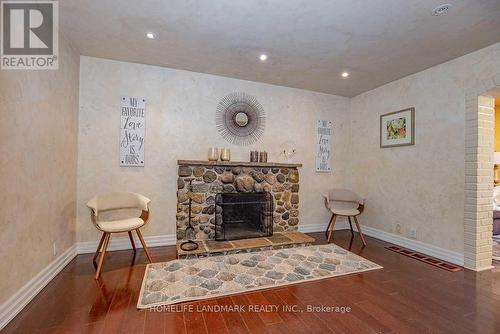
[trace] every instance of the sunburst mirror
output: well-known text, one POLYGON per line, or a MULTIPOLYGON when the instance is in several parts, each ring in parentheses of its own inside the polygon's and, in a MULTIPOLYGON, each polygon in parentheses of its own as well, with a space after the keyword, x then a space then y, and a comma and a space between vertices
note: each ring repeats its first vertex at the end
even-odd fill
POLYGON ((256 142, 263 133, 265 126, 265 115, 263 107, 255 97, 242 92, 235 92, 224 97, 217 106, 216 117, 217 128, 220 134, 230 143, 238 145, 248 145, 256 142))

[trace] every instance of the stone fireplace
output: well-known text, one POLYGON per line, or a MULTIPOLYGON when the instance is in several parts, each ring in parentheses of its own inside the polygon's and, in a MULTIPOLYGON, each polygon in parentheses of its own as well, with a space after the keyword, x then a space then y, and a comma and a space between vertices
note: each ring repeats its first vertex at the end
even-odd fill
MULTIPOLYGON (((196 240, 216 240, 217 222, 223 218, 223 207, 217 203, 226 193, 226 200, 237 197, 228 194, 247 194, 242 196, 255 205, 261 193, 260 200, 262 202, 262 195, 268 194, 271 205, 267 207, 267 213, 272 222, 268 236, 275 232, 289 232, 297 230, 299 222, 299 174, 298 169, 302 164, 233 162, 178 160, 177 197, 177 212, 176 219, 178 240, 185 240, 185 230, 188 224, 189 198, 192 202, 191 209, 191 223, 195 230, 196 240), (252 193, 257 195, 252 197, 252 193)), ((256 220, 243 215, 239 218, 231 217, 234 224, 236 220, 256 220)), ((238 235, 230 238, 237 239, 238 235)), ((232 215, 238 212, 233 210, 232 215)), ((232 210, 226 209, 226 213, 232 210)))

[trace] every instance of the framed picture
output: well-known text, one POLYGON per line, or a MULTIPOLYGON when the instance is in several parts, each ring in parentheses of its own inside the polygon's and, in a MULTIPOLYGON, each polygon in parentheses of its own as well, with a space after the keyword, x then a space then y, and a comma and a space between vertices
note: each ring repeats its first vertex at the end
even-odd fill
POLYGON ((414 145, 414 137, 415 127, 414 128, 415 107, 385 114, 380 116, 380 148, 414 145))

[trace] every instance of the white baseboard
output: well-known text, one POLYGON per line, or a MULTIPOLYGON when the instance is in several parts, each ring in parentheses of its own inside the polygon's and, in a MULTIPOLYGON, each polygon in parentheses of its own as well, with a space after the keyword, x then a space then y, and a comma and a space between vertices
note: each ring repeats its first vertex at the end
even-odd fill
POLYGON ((362 226, 363 233, 369 236, 391 243, 416 251, 435 258, 461 266, 464 266, 464 254, 446 249, 413 239, 406 238, 398 235, 387 232, 368 226, 362 226))
MULTIPOLYGON (((90 241, 88 242, 78 242, 59 256, 43 270, 34 277, 19 290, 0 306, 0 330, 6 326, 51 280, 78 254, 95 253, 99 241, 90 241)), ((146 244, 150 247, 154 247, 172 245, 176 245, 176 237, 174 233, 170 235, 150 236, 144 237, 146 244)), ((112 251, 119 250, 132 249, 128 236, 126 237, 119 237, 112 238, 108 250, 112 251)), ((143 248, 140 242, 135 236, 135 243, 137 248, 143 248)))
MULTIPOLYGON (((88 242, 78 242, 63 253, 0 306, 0 330, 8 324, 72 259, 78 254, 95 253, 99 241, 90 241, 88 242)), ((363 233, 369 236, 428 255, 457 265, 463 266, 464 262, 464 258, 463 254, 445 249, 416 240, 406 238, 371 227, 367 226, 362 226, 363 233)), ((150 247, 168 246, 176 244, 176 237, 174 233, 169 235, 151 236, 144 237, 146 244, 150 247)), ((109 249, 110 251, 131 249, 132 248, 128 237, 111 238, 109 249)), ((326 230, 327 224, 312 224, 310 225, 299 225, 299 231, 304 233, 323 232, 326 230)), ((340 222, 335 225, 335 230, 343 230, 348 228, 347 222, 340 222)), ((135 243, 138 248, 143 248, 137 238, 135 243)))
MULTIPOLYGON (((145 242, 148 247, 154 247, 176 245, 176 234, 167 234, 169 235, 149 236, 145 236, 144 239, 145 242)), ((112 237, 108 249, 110 251, 125 250, 132 249, 132 247, 128 236, 126 237, 112 237)), ((82 254, 95 253, 98 245, 99 241, 95 240, 97 241, 79 242, 76 245, 78 254, 82 254)), ((135 244, 137 248, 142 248, 141 244, 136 235, 134 235, 135 244)))
MULTIPOLYGON (((364 234, 390 243, 416 251, 435 258, 461 266, 464 266, 464 255, 461 253, 452 251, 417 240, 407 238, 371 227, 362 225, 361 227, 364 234)), ((299 231, 304 233, 323 232, 327 229, 327 224, 316 224, 312 225, 305 225, 299 226, 299 231)), ((341 230, 349 228, 347 223, 339 223, 341 224, 336 224, 334 230, 341 230)), ((356 230, 355 226, 352 227, 356 230)))
POLYGON ((75 244, 69 248, 35 276, 5 302, 0 307, 0 330, 4 328, 42 289, 74 258, 77 254, 77 248, 75 244))

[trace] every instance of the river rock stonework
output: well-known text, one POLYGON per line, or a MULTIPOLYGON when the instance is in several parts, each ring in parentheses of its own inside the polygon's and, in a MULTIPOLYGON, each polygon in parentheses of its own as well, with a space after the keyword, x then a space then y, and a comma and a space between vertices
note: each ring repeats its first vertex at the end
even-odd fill
POLYGON ((188 208, 189 198, 192 198, 192 216, 191 223, 195 230, 196 240, 215 239, 215 215, 219 213, 215 206, 215 194, 222 192, 270 192, 274 201, 273 232, 294 231, 298 230, 299 216, 299 174, 297 168, 244 167, 240 166, 229 167, 217 166, 182 165, 178 167, 177 194, 177 211, 176 216, 177 240, 185 240, 185 229, 188 224, 188 208))

